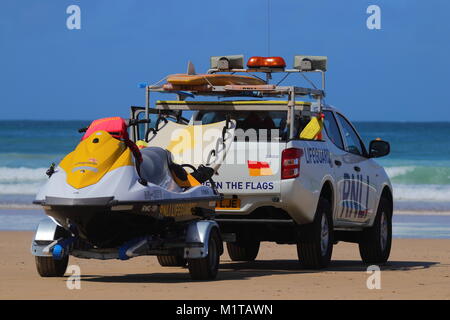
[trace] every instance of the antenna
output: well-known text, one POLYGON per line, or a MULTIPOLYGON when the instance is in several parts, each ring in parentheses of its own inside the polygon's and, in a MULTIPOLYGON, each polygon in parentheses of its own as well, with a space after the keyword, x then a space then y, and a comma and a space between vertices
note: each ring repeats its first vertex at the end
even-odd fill
POLYGON ((270 0, 267 0, 267 51, 267 56, 270 57, 270 0))

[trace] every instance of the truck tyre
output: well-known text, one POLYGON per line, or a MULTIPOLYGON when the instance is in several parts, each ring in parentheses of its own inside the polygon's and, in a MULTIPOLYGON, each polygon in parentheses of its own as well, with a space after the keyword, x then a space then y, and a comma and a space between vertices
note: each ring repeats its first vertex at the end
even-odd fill
POLYGON ((385 263, 388 259, 390 254, 392 238, 392 212, 390 203, 386 198, 382 197, 380 201, 376 216, 372 227, 364 229, 361 233, 361 237, 359 243, 359 249, 361 258, 364 263, 385 263))
POLYGON ((192 280, 211 280, 216 278, 218 271, 220 257, 220 253, 221 241, 219 234, 216 228, 215 228, 210 231, 208 246, 208 254, 206 257, 198 259, 187 259, 188 267, 192 280))
POLYGON ((157 258, 158 261, 161 266, 166 267, 185 267, 187 262, 182 256, 170 255, 172 256, 164 256, 158 255, 157 258))
POLYGON ((66 270, 68 265, 69 256, 65 256, 62 260, 56 260, 52 257, 35 256, 35 260, 36 266, 38 272, 41 277, 60 277, 64 276, 66 270))
POLYGON ((334 240, 333 233, 333 226, 331 205, 327 199, 320 197, 314 219, 312 223, 305 225, 299 227, 299 239, 297 243, 297 252, 299 261, 303 268, 318 269, 328 266, 331 260, 334 240))
POLYGON ((226 244, 228 253, 232 261, 254 261, 258 254, 260 246, 260 241, 246 241, 244 242, 229 242, 226 244))

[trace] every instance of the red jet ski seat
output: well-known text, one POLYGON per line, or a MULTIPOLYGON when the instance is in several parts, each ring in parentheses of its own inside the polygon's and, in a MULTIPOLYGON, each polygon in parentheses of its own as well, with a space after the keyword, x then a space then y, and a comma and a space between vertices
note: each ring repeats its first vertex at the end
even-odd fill
POLYGON ((83 140, 89 137, 93 133, 97 131, 102 130, 107 131, 111 136, 124 142, 129 147, 138 163, 140 164, 142 161, 142 156, 140 151, 138 147, 129 137, 127 130, 127 123, 123 118, 119 117, 109 117, 95 120, 90 124, 82 139, 83 140))

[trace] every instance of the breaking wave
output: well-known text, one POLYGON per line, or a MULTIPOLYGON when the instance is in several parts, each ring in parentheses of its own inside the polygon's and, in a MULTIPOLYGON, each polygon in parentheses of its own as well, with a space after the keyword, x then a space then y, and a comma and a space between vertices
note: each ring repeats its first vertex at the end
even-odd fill
POLYGON ((400 184, 415 185, 450 185, 450 167, 428 166, 395 166, 393 167, 386 167, 385 169, 388 175, 391 179, 392 183, 400 184))
POLYGON ((16 168, 0 167, 0 195, 17 195, 21 194, 26 195, 35 194, 39 189, 45 182, 47 180, 46 171, 49 168, 28 168, 24 167, 16 168))
POLYGON ((426 185, 411 185, 393 184, 393 191, 395 200, 409 201, 446 201, 450 202, 450 185, 438 185, 434 184, 426 185))
MULTIPOLYGON (((450 167, 404 166, 395 166, 393 167, 387 167, 386 171, 390 178, 393 184, 395 200, 419 202, 420 201, 445 201, 450 202, 450 167)), ((39 189, 47 180, 46 172, 47 168, 32 168, 22 167, 18 168, 0 167, 0 195, 33 195, 37 193, 39 189)), ((4 199, 0 199, 0 202, 5 203, 4 199)))

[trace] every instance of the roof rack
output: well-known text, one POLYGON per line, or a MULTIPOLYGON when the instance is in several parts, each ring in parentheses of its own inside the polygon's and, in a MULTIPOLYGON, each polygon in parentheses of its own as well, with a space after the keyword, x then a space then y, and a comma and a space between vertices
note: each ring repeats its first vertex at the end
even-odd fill
MULTIPOLYGON (((243 67, 244 55, 236 55, 232 56, 219 56, 211 57, 211 67, 206 74, 223 73, 265 73, 266 77, 265 84, 255 85, 229 85, 217 86, 209 84, 199 89, 188 87, 184 90, 167 88, 163 85, 145 85, 146 93, 146 102, 145 107, 147 120, 149 118, 150 100, 150 93, 153 92, 177 94, 179 100, 184 101, 187 97, 202 96, 235 97, 254 97, 258 98, 271 97, 287 97, 288 123, 293 123, 295 115, 294 111, 296 103, 296 96, 308 96, 317 101, 317 104, 313 104, 312 112, 320 113, 322 110, 322 101, 325 96, 325 76, 327 61, 327 57, 317 56, 294 56, 294 69, 286 69, 284 60, 280 57, 254 57, 250 58, 247 64, 247 69, 243 67), (291 86, 280 86, 268 83, 272 77, 272 73, 297 73, 302 75, 314 88, 291 86), (321 89, 317 89, 311 81, 303 73, 321 73, 321 89)), ((188 68, 188 74, 195 74, 193 65, 189 61, 188 68)), ((290 136, 293 137, 294 131, 294 126, 290 124, 290 136)), ((148 124, 146 124, 146 131, 148 128, 148 124)))

